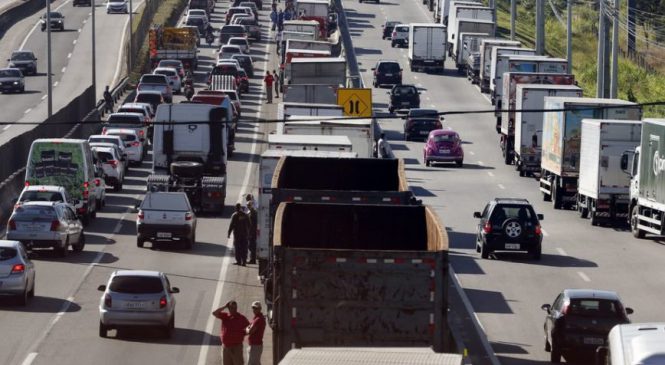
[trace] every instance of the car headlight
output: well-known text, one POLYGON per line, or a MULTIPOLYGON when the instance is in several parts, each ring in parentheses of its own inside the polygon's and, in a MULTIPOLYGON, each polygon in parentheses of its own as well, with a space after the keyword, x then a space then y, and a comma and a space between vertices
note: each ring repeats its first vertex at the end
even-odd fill
POLYGON ((13 83, 14 85, 18 85, 20 83, 18 81, 14 81, 13 83))

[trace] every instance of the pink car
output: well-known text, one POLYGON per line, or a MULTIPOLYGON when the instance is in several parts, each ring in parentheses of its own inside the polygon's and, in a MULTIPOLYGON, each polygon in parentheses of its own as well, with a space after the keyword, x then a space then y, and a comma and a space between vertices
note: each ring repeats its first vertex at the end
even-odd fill
POLYGON ((429 134, 423 150, 425 166, 429 166, 434 163, 455 162, 458 167, 462 167, 464 155, 462 146, 462 142, 457 133, 453 130, 449 128, 440 129, 432 130, 429 134))

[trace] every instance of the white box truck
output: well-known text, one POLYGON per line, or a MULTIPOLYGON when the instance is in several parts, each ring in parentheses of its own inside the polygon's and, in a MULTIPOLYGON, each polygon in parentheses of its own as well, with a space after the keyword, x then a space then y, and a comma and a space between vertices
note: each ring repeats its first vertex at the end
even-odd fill
POLYGON ((492 105, 496 105, 501 103, 501 98, 503 87, 503 74, 507 72, 538 72, 534 61, 541 60, 545 60, 549 58, 548 56, 539 56, 529 52, 530 50, 517 48, 512 50, 503 50, 498 47, 496 56, 492 59, 490 78, 490 96, 492 105))
POLYGON ((460 6, 464 5, 471 6, 477 6, 482 7, 484 6, 481 1, 469 0, 440 0, 440 13, 441 11, 440 17, 437 17, 437 23, 448 26, 448 24, 450 9, 452 5, 460 6))
POLYGON ((578 182, 577 209, 582 218, 590 218, 591 225, 598 225, 600 221, 613 222, 620 218, 627 219, 630 199, 630 177, 621 170, 621 159, 626 150, 633 150, 640 145, 642 123, 638 120, 603 120, 583 119, 582 124, 579 177, 578 182))
POLYGON ((284 84, 315 84, 338 85, 346 85, 346 59, 343 57, 327 57, 325 58, 293 58, 286 68, 285 75, 285 80, 284 84))
POLYGON ((457 68, 461 69, 460 63, 463 53, 461 49, 462 47, 462 40, 460 35, 464 33, 476 33, 485 34, 488 36, 494 36, 495 25, 494 21, 474 19, 458 18, 456 21, 456 27, 459 33, 453 36, 453 42, 450 51, 450 55, 455 62, 457 68))
POLYGON ((286 134, 313 135, 346 136, 350 139, 353 146, 352 151, 357 153, 359 158, 369 158, 373 157, 374 129, 374 121, 371 119, 356 119, 346 120, 342 119, 334 120, 316 120, 321 118, 292 117, 283 122, 282 133, 286 134))
POLYGON ((467 61, 472 54, 478 54, 481 43, 483 39, 493 38, 493 34, 491 35, 487 33, 461 32, 459 36, 459 47, 456 51, 456 55, 454 59, 459 72, 463 72, 469 68, 467 61))
POLYGON ((270 134, 268 137, 268 149, 277 150, 302 150, 323 151, 346 152, 352 152, 352 144, 350 140, 347 136, 337 135, 318 135, 276 134, 270 134))
MULTIPOLYGON (((522 44, 518 41, 513 41, 502 39, 484 39, 481 43, 479 51, 480 57, 480 63, 479 80, 480 88, 482 93, 489 93, 489 86, 491 70, 492 51, 496 47, 503 47, 520 48, 522 44)), ((531 54, 535 54, 534 50, 531 54)))
POLYGON ((283 92, 283 101, 286 103, 300 103, 323 104, 337 104, 337 85, 298 84, 293 84, 291 85, 284 85, 283 92))
POLYGON ((293 116, 316 116, 340 118, 343 117, 343 108, 336 104, 315 104, 304 102, 281 102, 278 104, 277 117, 278 120, 283 120, 288 119, 293 116))
MULTIPOLYGON (((447 26, 447 40, 450 52, 460 34, 465 31, 458 28, 458 19, 471 19, 488 21, 494 24, 495 20, 494 10, 490 8, 477 5, 455 4, 455 6, 451 8, 447 26)), ((494 29, 492 29, 492 33, 494 33, 494 29)), ((448 55, 452 57, 452 53, 448 55)))
POLYGON ((649 323, 633 323, 616 325, 610 330, 607 341, 607 346, 600 347, 596 354, 595 365, 604 365, 608 364, 615 365, 657 365, 665 362, 665 323, 651 322, 649 323))
POLYGON ((431 71, 443 73, 446 54, 446 27, 440 24, 428 23, 412 23, 409 28, 409 40, 408 59, 411 71, 419 70, 424 71, 431 71))

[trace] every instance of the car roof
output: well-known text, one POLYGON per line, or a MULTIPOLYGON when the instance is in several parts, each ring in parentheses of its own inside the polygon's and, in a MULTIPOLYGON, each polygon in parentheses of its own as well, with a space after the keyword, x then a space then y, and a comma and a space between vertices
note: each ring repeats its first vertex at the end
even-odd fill
POLYGON ((0 247, 7 248, 16 248, 22 244, 18 241, 8 240, 0 240, 0 247))
POLYGON ((248 39, 245 37, 231 37, 230 36, 229 41, 234 40, 241 40, 247 42, 248 42, 248 39))
POLYGON ((61 202, 39 201, 29 201, 21 204, 21 206, 55 206, 55 205, 60 203, 61 202))
POLYGON ((377 64, 382 63, 395 63, 399 64, 400 63, 396 60, 392 60, 388 59, 389 60, 379 60, 378 59, 377 64))
POLYGON ((157 71, 172 71, 177 73, 178 72, 176 68, 174 67, 167 66, 163 66, 161 67, 157 67, 153 72, 153 73, 157 71))
POLYGON ((593 289, 565 289, 563 292, 565 296, 571 299, 587 299, 592 298, 596 299, 613 300, 620 300, 620 299, 617 293, 613 291, 593 289))
POLYGON ((112 143, 104 142, 90 142, 91 148, 93 147, 110 148, 115 150, 120 148, 120 146, 112 143))
POLYGON ((156 271, 142 270, 118 270, 113 273, 113 276, 136 276, 155 277, 159 277, 161 276, 161 272, 156 271))
POLYGON ((116 112, 109 115, 109 117, 111 117, 115 115, 122 116, 131 116, 139 118, 143 118, 145 116, 141 113, 131 112, 116 112))
POLYGON ((495 198, 492 200, 498 204, 517 204, 530 205, 529 201, 527 199, 519 198, 495 198))
MULTIPOLYGON (((94 137, 98 137, 102 138, 109 137, 108 135, 96 134, 97 135, 93 135, 89 136, 89 138, 94 137)), ((110 137, 117 138, 121 138, 117 136, 112 136, 110 137)), ((103 142, 93 142, 96 143, 105 143, 103 142)), ((116 129, 118 128, 113 128, 116 129)))
POLYGON ((433 130, 430 132, 432 135, 454 134, 458 134, 452 128, 448 127, 445 127, 447 128, 444 128, 433 130))
POLYGON ((160 91, 154 90, 142 90, 137 92, 137 96, 139 94, 159 94, 157 95, 162 96, 162 93, 160 91))
POLYGON ((176 63, 181 66, 183 65, 182 61, 181 60, 173 59, 164 59, 159 61, 160 65, 162 63, 176 63))
POLYGON ((64 187, 60 186, 52 185, 31 185, 24 188, 25 191, 46 191, 59 192, 63 192, 65 191, 64 187))
POLYGON ((120 106, 120 108, 135 108, 146 109, 146 111, 149 107, 149 104, 147 103, 140 103, 136 102, 138 103, 126 103, 120 106))
POLYGON ((109 146, 105 146, 96 145, 91 147, 91 149, 93 149, 97 151, 106 152, 115 152, 115 150, 113 147, 109 146))
POLYGON ((138 135, 138 131, 134 129, 124 128, 107 128, 106 131, 107 134, 110 134, 112 132, 122 134, 129 134, 138 135))

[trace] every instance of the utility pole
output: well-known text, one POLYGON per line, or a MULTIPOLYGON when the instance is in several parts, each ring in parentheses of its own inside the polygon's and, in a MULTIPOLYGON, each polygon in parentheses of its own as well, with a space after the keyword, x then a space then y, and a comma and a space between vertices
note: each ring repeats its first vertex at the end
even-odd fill
MULTIPOLYGON (((133 10, 133 5, 132 0, 129 0, 129 46, 128 59, 129 61, 128 74, 132 72, 133 62, 133 16, 132 18, 133 10)), ((147 7, 147 2, 146 5, 147 7)))
POLYGON ((46 7, 47 15, 46 19, 47 41, 47 108, 48 118, 51 118, 53 114, 52 101, 52 93, 53 89, 52 80, 52 59, 51 55, 52 51, 51 46, 51 9, 50 4, 51 0, 46 0, 46 7))
POLYGON ((545 33, 544 4, 544 0, 536 0, 536 55, 544 55, 545 51, 545 41, 544 37, 545 33))
POLYGON ((511 5, 510 16, 511 14, 510 23, 510 31, 511 33, 510 40, 513 41, 515 40, 515 29, 516 9, 516 4, 517 0, 511 0, 511 5))
POLYGON ((97 100, 96 87, 96 43, 95 22, 96 2, 95 0, 91 0, 92 13, 92 54, 92 80, 93 100, 96 105, 97 100))
POLYGON ((568 73, 572 75, 573 65, 573 61, 572 38, 572 0, 567 0, 567 53, 568 73))
POLYGON ((636 3, 635 5, 636 0, 627 0, 627 30, 628 28, 627 35, 627 49, 629 53, 636 51, 636 38, 635 33, 636 29, 635 20, 635 9, 636 3))
POLYGON ((619 0, 614 0, 612 11, 612 21, 613 27, 612 32, 612 46, 611 55, 612 61, 610 75, 611 73, 610 90, 610 98, 617 98, 618 80, 618 43, 619 39, 618 35, 619 31, 619 19, 618 14, 619 4, 619 0))
POLYGON ((604 98, 604 84, 605 54, 605 27, 604 4, 604 0, 599 0, 599 20, 598 37, 597 70, 597 91, 596 96, 599 98, 604 98))

